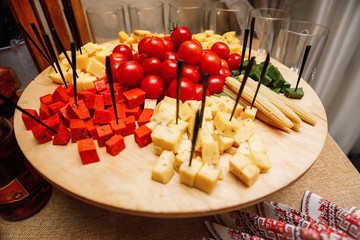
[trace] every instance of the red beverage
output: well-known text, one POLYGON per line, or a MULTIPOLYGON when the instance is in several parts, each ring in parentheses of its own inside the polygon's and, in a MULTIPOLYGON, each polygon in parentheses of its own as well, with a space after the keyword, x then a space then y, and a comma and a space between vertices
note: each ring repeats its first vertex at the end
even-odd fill
POLYGON ((12 124, 6 119, 0 116, 0 215, 3 219, 14 221, 24 219, 33 215, 43 208, 51 196, 51 185, 47 182, 34 170, 21 151, 16 141, 12 124))

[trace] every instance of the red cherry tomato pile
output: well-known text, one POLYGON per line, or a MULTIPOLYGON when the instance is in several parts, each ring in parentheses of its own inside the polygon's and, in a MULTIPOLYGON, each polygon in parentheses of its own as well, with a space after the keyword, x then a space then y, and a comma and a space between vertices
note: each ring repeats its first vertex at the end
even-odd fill
POLYGON ((146 37, 139 42, 138 47, 138 53, 133 54, 130 48, 126 44, 121 44, 114 48, 113 52, 110 56, 111 68, 114 80, 129 88, 140 87, 146 94, 146 98, 158 99, 165 95, 176 98, 177 66, 177 60, 182 59, 184 63, 182 72, 181 89, 181 95, 180 97, 182 101, 191 100, 201 100, 202 92, 202 77, 205 72, 209 74, 208 88, 207 95, 221 93, 225 82, 225 78, 231 75, 231 71, 239 68, 241 57, 238 53, 230 54, 230 50, 226 43, 220 42, 213 44, 210 50, 204 49, 199 41, 193 40, 190 30, 185 27, 178 27, 168 36, 161 38, 155 36, 151 37, 146 37))

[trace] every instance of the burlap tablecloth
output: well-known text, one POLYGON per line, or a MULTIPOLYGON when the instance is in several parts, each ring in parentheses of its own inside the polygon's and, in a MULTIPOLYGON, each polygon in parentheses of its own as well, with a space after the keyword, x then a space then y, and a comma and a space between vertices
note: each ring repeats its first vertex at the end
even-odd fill
MULTIPOLYGON (((195 218, 169 219, 151 218, 127 215, 109 211, 86 204, 53 188, 53 194, 48 204, 37 214, 25 220, 14 222, 0 220, 0 238, 5 240, 12 239, 200 239, 204 236, 211 236, 204 223, 205 220, 214 221, 212 216, 195 218)), ((319 157, 307 173, 294 183, 271 196, 266 200, 280 202, 300 210, 302 198, 307 189, 348 210, 352 206, 360 207, 360 175, 329 134, 319 157)), ((246 211, 256 213, 255 207, 248 207, 246 211)))

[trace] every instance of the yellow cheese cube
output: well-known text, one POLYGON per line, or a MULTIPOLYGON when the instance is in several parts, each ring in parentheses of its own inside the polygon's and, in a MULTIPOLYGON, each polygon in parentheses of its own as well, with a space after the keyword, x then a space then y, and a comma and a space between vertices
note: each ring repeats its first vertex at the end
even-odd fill
POLYGON ((192 159, 191 166, 189 166, 189 161, 185 162, 180 166, 179 171, 180 183, 184 184, 190 187, 193 187, 196 176, 200 170, 203 164, 200 158, 198 156, 196 159, 192 159))
POLYGON ((230 122, 230 115, 232 114, 221 112, 217 112, 217 113, 214 119, 214 126, 215 126, 217 130, 219 135, 227 137, 234 137, 237 132, 238 132, 239 128, 239 122, 233 118, 230 122))
POLYGON ((235 53, 240 53, 241 47, 239 43, 229 43, 228 45, 230 50, 230 54, 235 53))
MULTIPOLYGON (((68 66, 61 63, 59 65, 61 70, 63 71, 61 72, 66 72, 69 68, 68 66)), ((55 69, 51 67, 50 70, 49 74, 56 73, 55 70, 56 68, 58 75, 59 73, 59 72, 58 68, 54 62, 54 65, 55 69)))
POLYGON ((174 104, 170 104, 169 102, 165 101, 165 98, 157 104, 154 109, 153 116, 157 114, 160 110, 161 109, 165 109, 169 112, 171 112, 173 113, 175 119, 176 107, 174 104))
MULTIPOLYGON (((232 112, 235 104, 235 101, 229 97, 227 96, 220 96, 220 99, 225 102, 231 107, 231 111, 230 113, 232 112)), ((243 108, 244 107, 239 104, 237 104, 233 117, 237 118, 238 117, 239 117, 243 109, 243 108)))
POLYGON ((179 113, 179 117, 181 120, 188 121, 193 114, 194 116, 195 111, 193 110, 191 106, 188 102, 185 102, 180 105, 179 113))
POLYGON ((213 121, 206 121, 204 120, 202 124, 202 128, 207 128, 207 129, 211 135, 213 135, 215 131, 213 123, 213 121))
POLYGON ((171 122, 175 120, 175 115, 176 113, 172 111, 170 111, 166 108, 162 108, 155 112, 155 110, 152 116, 152 121, 156 121, 159 125, 167 125, 171 122))
POLYGON ((190 152, 191 151, 191 147, 192 143, 191 140, 187 139, 183 139, 179 147, 178 152, 179 153, 183 151, 186 151, 190 152))
POLYGON ((240 143, 240 145, 237 149, 237 153, 240 153, 244 155, 250 159, 254 162, 255 162, 255 159, 252 153, 251 152, 247 141, 240 143))
POLYGON ((256 128, 254 121, 248 118, 248 119, 241 120, 239 125, 240 125, 238 130, 234 136, 234 146, 240 146, 240 143, 244 142, 250 138, 255 132, 255 128, 256 128))
POLYGON ((204 42, 208 39, 205 38, 207 37, 205 33, 196 33, 198 34, 193 34, 192 38, 199 41, 200 42, 204 42))
POLYGON ((88 44, 83 45, 83 47, 88 54, 90 56, 95 53, 97 49, 96 48, 94 43, 90 42, 86 43, 88 44))
POLYGON ((232 146, 232 147, 229 148, 225 150, 225 153, 227 153, 231 155, 235 155, 237 151, 237 148, 232 146))
POLYGON ((212 102, 210 106, 213 118, 214 118, 218 111, 224 111, 225 107, 225 106, 224 102, 220 100, 221 99, 215 96, 211 96, 209 99, 210 101, 210 98, 212 102))
MULTIPOLYGON (((65 54, 64 53, 63 51, 59 56, 59 59, 60 61, 66 58, 65 54)), ((71 56, 71 51, 66 51, 67 54, 70 58, 71 56)))
POLYGON ((249 187, 256 181, 260 173, 260 169, 252 163, 252 161, 242 154, 238 153, 237 153, 230 159, 229 164, 229 172, 233 174, 240 179, 243 183, 249 187))
POLYGON ((173 176, 174 174, 174 170, 173 165, 175 160, 175 156, 173 152, 164 150, 161 154, 155 166, 153 167, 152 172, 152 177, 151 175, 152 180, 165 184, 167 184, 173 176))
POLYGON ((67 69, 71 68, 70 64, 67 59, 68 58, 65 58, 61 60, 61 65, 66 66, 67 69))
POLYGON ((78 78, 77 82, 81 82, 82 86, 82 90, 91 89, 89 88, 94 88, 94 86, 93 81, 97 79, 95 76, 85 76, 81 78, 78 78))
POLYGON ((223 154, 228 148, 232 147, 233 143, 234 143, 234 139, 232 138, 222 136, 218 135, 216 135, 219 148, 220 154, 223 154))
POLYGON ((165 150, 167 150, 172 151, 176 153, 178 151, 182 138, 182 134, 180 130, 176 128, 172 128, 167 126, 159 125, 155 127, 155 128, 151 135, 152 141, 155 146, 158 146, 165 150))
POLYGON ((267 150, 263 141, 263 139, 261 135, 257 133, 254 133, 248 140, 249 147, 251 151, 263 152, 266 153, 267 151, 267 150))
POLYGON ((222 35, 225 37, 234 37, 235 39, 236 32, 234 31, 230 31, 225 33, 222 35))
POLYGON ((146 98, 144 104, 144 109, 146 108, 151 109, 155 109, 157 103, 157 99, 150 99, 146 98))
POLYGON ((204 114, 203 118, 205 121, 209 121, 212 120, 213 116, 212 115, 211 107, 205 107, 204 110, 204 114))
POLYGON ((129 36, 126 32, 122 31, 121 30, 118 34, 119 38, 119 42, 122 43, 126 41, 129 37, 129 36))
POLYGON ((146 37, 151 36, 152 36, 151 32, 150 31, 142 30, 134 30, 133 34, 131 35, 134 36, 135 38, 142 39, 146 37))
POLYGON ((88 67, 89 63, 89 57, 87 53, 86 52, 82 52, 82 54, 77 54, 76 57, 76 69, 86 69, 88 67))
POLYGON ((163 150, 164 149, 159 146, 153 145, 154 153, 159 156, 160 156, 163 151, 163 150))
POLYGON ((209 143, 208 142, 204 143, 202 141, 201 148, 202 154, 202 158, 204 163, 217 164, 219 164, 220 160, 220 155, 218 143, 217 141, 213 141, 209 143))
POLYGON ((178 119, 178 123, 176 125, 176 120, 174 119, 167 125, 172 128, 176 128, 180 130, 182 135, 184 134, 188 126, 188 122, 184 121, 180 119, 178 119))
POLYGON ((132 43, 131 46, 130 45, 132 51, 134 52, 138 52, 138 43, 132 43))
POLYGON ((241 117, 243 119, 250 118, 248 119, 254 120, 257 112, 257 108, 254 107, 250 108, 250 106, 246 106, 246 107, 241 117))
POLYGON ((189 100, 187 101, 195 112, 196 111, 200 108, 198 107, 200 107, 198 101, 194 100, 189 100))
POLYGON ((208 37, 212 37, 210 36, 214 35, 214 30, 205 30, 204 32, 207 38, 208 37))
POLYGON ((92 74, 98 78, 101 78, 105 76, 105 67, 102 63, 95 59, 91 60, 87 69, 87 73, 88 72, 92 74))
MULTIPOLYGON (((189 150, 184 150, 180 151, 176 154, 175 159, 174 168, 176 172, 179 172, 180 166, 185 162, 189 162, 190 157, 191 149, 189 150)), ((193 157, 194 159, 194 156, 193 157)))
POLYGON ((214 187, 215 187, 221 173, 221 169, 210 164, 205 163, 200 170, 196 176, 194 183, 194 187, 209 194, 213 191, 214 187))
POLYGON ((98 53, 97 51, 95 56, 96 60, 97 60, 105 66, 106 62, 106 56, 108 56, 112 53, 110 51, 104 50, 99 52, 98 53))
MULTIPOLYGON (((52 72, 54 73, 49 74, 49 76, 54 83, 60 84, 64 84, 63 80, 59 72, 58 73, 52 72)), ((63 71, 63 75, 65 80, 67 84, 70 83, 70 79, 68 75, 69 75, 69 73, 65 71, 63 71)))
POLYGON ((255 159, 255 165, 259 168, 261 173, 267 172, 272 166, 272 165, 268 157, 267 153, 262 152, 252 151, 252 153, 255 159))

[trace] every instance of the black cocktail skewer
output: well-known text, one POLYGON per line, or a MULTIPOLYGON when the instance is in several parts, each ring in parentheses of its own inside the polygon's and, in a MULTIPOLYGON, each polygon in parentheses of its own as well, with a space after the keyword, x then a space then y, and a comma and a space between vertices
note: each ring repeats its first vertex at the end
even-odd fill
POLYGON ((239 67, 239 75, 241 75, 241 73, 242 69, 245 56, 246 52, 247 43, 249 34, 249 29, 245 29, 244 37, 243 42, 243 46, 242 50, 241 61, 239 67))
POLYGON ((75 42, 71 42, 71 47, 72 63, 73 63, 72 67, 73 73, 73 81, 74 91, 74 95, 75 105, 77 105, 77 78, 75 73, 76 71, 76 49, 75 42))
POLYGON ((202 128, 202 124, 203 120, 205 106, 206 100, 206 94, 208 86, 208 82, 209 74, 207 73, 205 73, 203 77, 202 98, 201 106, 200 119, 200 124, 199 128, 202 128))
POLYGON ((248 58, 250 61, 251 56, 251 52, 253 39, 254 30, 255 22, 255 18, 253 17, 251 21, 250 34, 249 49, 249 54, 248 58))
POLYGON ((297 81, 296 87, 295 88, 295 92, 297 91, 300 80, 305 66, 308 56, 309 52, 311 48, 311 45, 307 45, 305 50, 303 58, 302 63, 299 74, 297 81))
POLYGON ((118 123, 118 117, 117 112, 116 101, 114 89, 113 80, 111 69, 111 65, 109 56, 106 56, 106 71, 109 84, 110 88, 111 95, 112 99, 113 106, 116 120, 117 125, 118 123))
POLYGON ((247 65, 243 79, 239 90, 235 102, 231 115, 229 120, 231 121, 236 109, 236 107, 240 99, 244 88, 247 81, 247 79, 251 71, 251 69, 253 65, 255 58, 256 57, 252 57, 247 65))
POLYGON ((266 71, 269 63, 270 59, 269 53, 267 53, 266 59, 263 66, 260 77, 258 83, 254 96, 253 100, 251 104, 251 108, 250 106, 251 110, 255 102, 255 100, 259 90, 262 83, 262 81, 265 76, 266 71))
POLYGON ((177 62, 177 87, 176 104, 176 124, 178 124, 179 111, 180 105, 181 87, 182 73, 183 65, 183 61, 182 59, 178 59, 177 62))
POLYGON ((33 23, 30 24, 36 36, 42 47, 44 51, 44 52, 48 58, 49 59, 51 59, 50 55, 44 43, 38 30, 37 29, 35 24, 33 23))

